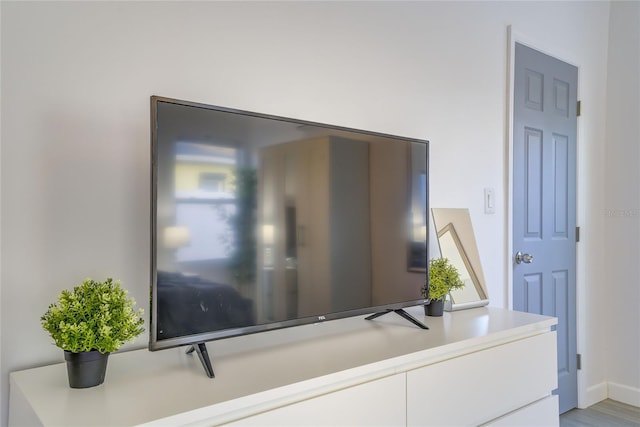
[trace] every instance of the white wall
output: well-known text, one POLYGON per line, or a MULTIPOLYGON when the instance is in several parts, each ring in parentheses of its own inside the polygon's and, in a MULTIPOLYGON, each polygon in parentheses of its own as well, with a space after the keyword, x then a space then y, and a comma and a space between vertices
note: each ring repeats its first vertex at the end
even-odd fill
MULTIPOLYGON (((585 231, 579 251, 580 350, 585 356, 585 368, 580 377, 583 391, 604 381, 603 314, 593 310, 602 281, 604 115, 609 4, 605 2, 316 2, 254 3, 190 2, 69 2, 2 2, 2 172, 1 347, 1 389, 3 418, 6 423, 7 374, 14 370, 63 360, 39 324, 39 318, 61 290, 87 277, 118 277, 144 307, 148 296, 149 270, 149 96, 154 94, 431 140, 431 206, 470 208, 492 305, 508 306, 506 280, 511 257, 506 251, 507 24, 540 43, 570 54, 580 68, 580 96, 586 108, 580 121, 579 222, 585 231), (483 215, 483 187, 495 187, 498 196, 496 215, 483 215)), ((146 346, 144 336, 133 347, 146 346)))
MULTIPOLYGON (((2 339, 0 338, 0 423, 1 426, 6 418, 5 413, 6 411, 4 406, 5 396, 5 386, 6 380, 3 374, 2 353, 2 339)), ((2 162, 1 158, 2 144, 0 143, 0 241, 2 241, 2 199, 1 195, 2 181, 2 162)), ((1 279, 2 275, 2 245, 0 244, 0 337, 2 335, 2 318, 1 314, 2 306, 2 283, 1 279)), ((0 53, 0 99, 2 99, 2 83, 1 85, 2 77, 2 56, 0 53)), ((0 101, 0 141, 2 141, 2 104, 0 101)), ((1 52, 2 40, 2 33, 0 30, 0 50, 1 52)), ((0 7, 0 24, 2 21, 2 7, 0 7)))
POLYGON ((640 406, 640 309, 640 265, 639 261, 640 245, 640 173, 638 169, 640 156, 640 2, 613 2, 611 6, 609 44, 607 90, 606 157, 606 184, 607 192, 605 217, 606 221, 606 278, 602 285, 608 290, 602 305, 611 313, 607 318, 607 376, 609 396, 613 399, 640 406))

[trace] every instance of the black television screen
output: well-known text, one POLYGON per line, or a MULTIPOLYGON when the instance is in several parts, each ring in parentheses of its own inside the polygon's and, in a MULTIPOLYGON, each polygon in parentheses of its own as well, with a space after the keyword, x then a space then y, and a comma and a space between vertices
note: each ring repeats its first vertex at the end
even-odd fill
POLYGON ((426 303, 420 292, 427 280, 428 141, 363 131, 153 96, 151 100, 152 193, 151 268, 152 281, 150 350, 198 343, 238 335, 361 314, 383 312, 426 303))

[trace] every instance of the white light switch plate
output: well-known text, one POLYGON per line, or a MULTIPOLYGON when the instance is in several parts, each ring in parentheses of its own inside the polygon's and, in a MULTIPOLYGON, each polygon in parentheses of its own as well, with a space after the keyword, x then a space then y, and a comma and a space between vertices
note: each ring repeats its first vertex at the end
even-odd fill
POLYGON ((485 214, 494 214, 495 212, 495 192, 493 188, 487 187, 484 190, 484 210, 485 214))

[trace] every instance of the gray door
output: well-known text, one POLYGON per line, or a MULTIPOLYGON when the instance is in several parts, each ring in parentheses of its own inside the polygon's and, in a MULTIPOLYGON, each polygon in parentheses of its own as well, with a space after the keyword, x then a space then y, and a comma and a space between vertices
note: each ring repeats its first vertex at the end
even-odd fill
POLYGON ((513 165, 513 304, 515 310, 558 317, 557 333, 558 341, 558 391, 561 413, 577 406, 576 285, 576 186, 577 68, 527 47, 516 43, 515 51, 513 165))

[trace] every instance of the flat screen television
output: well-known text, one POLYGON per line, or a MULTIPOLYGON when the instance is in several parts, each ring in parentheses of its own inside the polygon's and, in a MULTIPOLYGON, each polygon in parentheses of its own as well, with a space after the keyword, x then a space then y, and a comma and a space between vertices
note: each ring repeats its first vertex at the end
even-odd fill
POLYGON ((428 303, 420 291, 428 282, 427 246, 428 214, 428 141, 377 133, 160 97, 151 96, 152 219, 151 224, 151 304, 150 351, 190 344, 189 350, 197 352, 209 376, 214 376, 204 343, 218 339, 363 314, 372 314, 368 319, 394 311, 424 329, 424 325, 401 309, 428 303))

